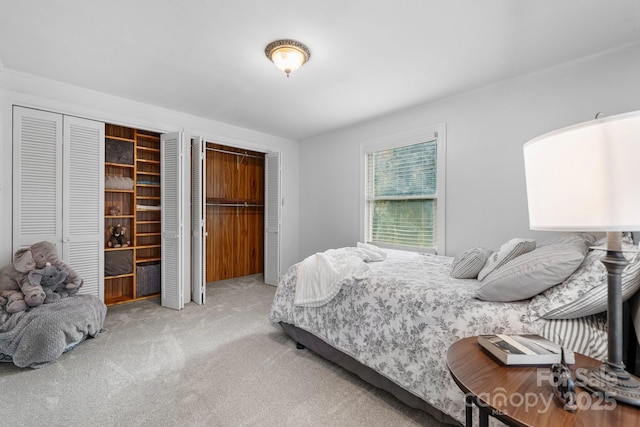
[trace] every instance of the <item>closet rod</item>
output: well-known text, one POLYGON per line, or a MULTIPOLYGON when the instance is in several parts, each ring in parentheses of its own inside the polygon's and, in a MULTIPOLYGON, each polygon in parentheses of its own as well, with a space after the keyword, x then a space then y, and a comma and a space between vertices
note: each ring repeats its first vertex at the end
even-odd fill
POLYGON ((262 207, 265 205, 257 204, 237 203, 226 203, 228 204, 222 203, 208 203, 205 205, 210 206, 231 207, 262 207))
POLYGON ((236 207, 236 217, 239 217, 240 212, 242 212, 245 208, 250 207, 263 207, 263 205, 255 204, 249 204, 245 202, 245 203, 212 203, 208 203, 205 205, 210 206, 215 206, 232 207, 236 207))
POLYGON ((229 154, 240 156, 255 158, 261 159, 265 157, 263 156, 251 155, 251 154, 239 152, 235 152, 224 150, 213 148, 208 148, 207 146, 206 150, 229 154))

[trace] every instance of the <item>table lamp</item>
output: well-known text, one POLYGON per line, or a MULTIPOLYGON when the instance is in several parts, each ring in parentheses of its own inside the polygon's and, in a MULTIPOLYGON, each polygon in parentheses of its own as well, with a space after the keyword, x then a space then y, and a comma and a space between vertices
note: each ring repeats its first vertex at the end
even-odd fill
POLYGON ((640 230, 640 111, 628 113, 594 120, 558 130, 533 139, 523 146, 530 227, 533 230, 577 231, 607 231, 607 252, 602 261, 608 274, 608 358, 602 366, 579 375, 577 379, 589 389, 601 393, 618 401, 640 406, 640 380, 624 370, 623 350, 621 274, 628 263, 622 253, 622 232, 640 230))

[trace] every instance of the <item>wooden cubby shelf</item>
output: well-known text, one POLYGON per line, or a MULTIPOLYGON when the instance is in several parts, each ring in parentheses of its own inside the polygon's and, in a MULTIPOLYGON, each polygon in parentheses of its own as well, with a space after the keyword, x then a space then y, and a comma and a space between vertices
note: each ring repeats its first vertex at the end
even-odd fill
POLYGON ((134 192, 134 190, 130 190, 112 189, 105 189, 105 192, 112 193, 129 193, 133 194, 134 192))
POLYGON ((106 135, 105 134, 106 138, 110 139, 123 141, 130 142, 135 142, 135 140, 130 138, 121 137, 110 135, 106 135))
POLYGON ((105 151, 105 175, 130 182, 132 189, 120 189, 128 186, 117 186, 120 188, 105 188, 105 303, 109 305, 120 304, 158 296, 160 292, 161 230, 161 213, 159 209, 161 199, 160 188, 160 134, 109 124, 105 127, 105 140, 111 140, 111 147, 118 145, 119 149, 114 152, 105 151), (110 237, 109 228, 118 224, 126 228, 125 237, 131 243, 126 247, 115 248, 107 246, 110 237), (111 275, 107 274, 107 263, 116 260, 123 269, 122 274, 116 269, 110 269, 111 275), (111 208, 117 209, 118 215, 110 215, 111 208), (129 152, 126 143, 130 143, 131 152, 129 152), (148 210, 140 206, 151 206, 148 210), (123 252, 131 250, 131 255, 123 252))
POLYGON ((110 166, 120 168, 135 168, 135 166, 131 164, 124 164, 112 162, 105 162, 105 166, 110 166))
POLYGON ((150 257, 148 258, 139 258, 135 261, 138 263, 152 262, 156 261, 160 261, 162 259, 159 257, 150 257))

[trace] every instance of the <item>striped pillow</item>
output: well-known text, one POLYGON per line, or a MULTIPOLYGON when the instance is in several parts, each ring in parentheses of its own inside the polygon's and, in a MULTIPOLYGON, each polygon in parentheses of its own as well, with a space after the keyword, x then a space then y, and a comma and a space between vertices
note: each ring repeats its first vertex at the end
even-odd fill
POLYGON ((573 319, 560 319, 547 321, 540 332, 540 335, 560 345, 564 348, 583 354, 596 359, 604 361, 607 357, 608 349, 607 319, 604 313, 573 319))
MULTIPOLYGON (((529 314, 532 319, 538 318, 553 319, 569 319, 587 316, 602 312, 607 310, 608 293, 607 274, 606 269, 601 260, 607 253, 603 250, 593 250, 587 255, 582 263, 574 273, 562 283, 553 287, 533 298, 529 305, 529 314)), ((640 253, 634 252, 625 252, 624 256, 629 262, 622 274, 622 294, 623 300, 630 298, 640 287, 640 253)), ((623 244, 623 249, 637 250, 637 247, 633 245, 623 244)))
POLYGON ((479 247, 477 248, 471 248, 457 255, 453 260, 450 275, 455 278, 462 279, 475 279, 485 264, 492 251, 486 248, 479 247))
POLYGON ((535 249, 537 243, 532 239, 526 239, 514 238, 505 243, 495 252, 491 255, 478 275, 478 280, 482 280, 491 272, 518 256, 531 251, 535 249))

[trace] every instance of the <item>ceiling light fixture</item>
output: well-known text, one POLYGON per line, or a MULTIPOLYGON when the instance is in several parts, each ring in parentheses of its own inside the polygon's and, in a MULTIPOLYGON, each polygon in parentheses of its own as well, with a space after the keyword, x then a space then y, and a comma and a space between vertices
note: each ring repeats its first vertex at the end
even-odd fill
POLYGON ((278 68, 286 73, 287 77, 289 77, 290 73, 298 69, 309 60, 311 55, 309 49, 303 44, 297 41, 285 39, 287 40, 277 40, 267 45, 265 49, 265 54, 278 68))

